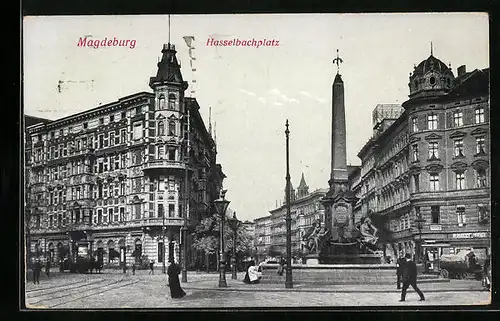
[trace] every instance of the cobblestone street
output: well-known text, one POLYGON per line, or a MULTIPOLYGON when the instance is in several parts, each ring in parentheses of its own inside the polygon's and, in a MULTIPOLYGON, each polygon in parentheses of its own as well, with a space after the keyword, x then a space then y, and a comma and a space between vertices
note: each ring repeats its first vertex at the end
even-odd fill
POLYGON ((269 284, 247 285, 242 283, 243 274, 238 274, 238 280, 232 280, 231 275, 227 274, 228 288, 222 289, 218 288, 218 274, 214 273, 209 274, 192 272, 188 273, 188 283, 181 284, 188 295, 181 299, 171 299, 166 276, 157 271, 155 275, 149 275, 147 271, 138 271, 136 275, 124 274, 119 271, 108 271, 102 274, 54 274, 48 280, 45 275, 41 277, 40 284, 36 285, 28 282, 26 286, 26 304, 28 308, 79 309, 142 308, 222 308, 245 307, 294 307, 299 306, 310 307, 347 306, 385 306, 466 305, 474 305, 489 304, 490 292, 481 291, 480 283, 476 281, 460 280, 452 280, 446 283, 431 283, 418 285, 426 295, 426 302, 420 302, 416 293, 409 289, 406 302, 398 302, 401 293, 394 287, 365 285, 314 286, 301 284, 295 284, 293 289, 286 289, 282 286, 269 284))

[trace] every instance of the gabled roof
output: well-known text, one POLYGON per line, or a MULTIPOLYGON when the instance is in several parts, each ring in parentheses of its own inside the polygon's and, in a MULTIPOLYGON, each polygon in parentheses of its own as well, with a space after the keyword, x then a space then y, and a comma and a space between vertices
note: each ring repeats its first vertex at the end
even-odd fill
POLYGON ((463 96, 472 94, 476 95, 481 94, 487 94, 489 91, 489 68, 481 69, 476 69, 470 72, 466 73, 455 79, 455 85, 452 89, 448 94, 449 97, 463 96))

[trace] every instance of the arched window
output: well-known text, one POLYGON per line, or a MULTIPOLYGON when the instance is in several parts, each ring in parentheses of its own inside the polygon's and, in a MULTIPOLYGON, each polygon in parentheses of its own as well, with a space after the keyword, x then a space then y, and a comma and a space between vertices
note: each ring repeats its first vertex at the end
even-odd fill
POLYGON ((173 136, 176 134, 176 126, 175 121, 169 121, 168 128, 168 135, 173 136))
POLYGON ((165 135, 164 121, 163 123, 163 121, 159 121, 158 124, 158 135, 161 136, 165 135))
POLYGON ((159 100, 159 108, 160 110, 165 109, 165 97, 162 93, 162 95, 160 95, 159 100))
POLYGON ((174 110, 175 108, 176 97, 175 94, 169 94, 168 99, 168 109, 170 109, 174 110))

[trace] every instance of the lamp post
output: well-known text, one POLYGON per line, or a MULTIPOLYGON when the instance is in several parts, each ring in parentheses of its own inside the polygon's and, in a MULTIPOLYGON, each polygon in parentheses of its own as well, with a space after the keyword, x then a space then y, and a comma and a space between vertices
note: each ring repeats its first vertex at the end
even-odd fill
POLYGON ((286 201, 287 205, 286 220, 286 257, 287 255, 286 271, 285 288, 292 288, 293 286, 292 276, 291 257, 291 221, 290 204, 291 200, 290 193, 290 184, 289 161, 289 134, 290 132, 288 128, 288 118, 286 121, 286 128, 285 132, 286 136, 286 201))
POLYGON ((422 218, 420 214, 415 221, 419 232, 419 237, 418 256, 418 260, 420 263, 422 256, 422 233, 421 233, 425 219, 422 218))
POLYGON ((162 223, 162 264, 162 273, 165 274, 166 274, 165 251, 165 229, 166 231, 165 222, 165 214, 163 210, 163 207, 161 207, 162 223))
POLYGON ((218 199, 214 201, 215 208, 216 206, 217 213, 220 217, 220 246, 219 259, 220 263, 219 268, 219 287, 227 287, 227 284, 225 274, 225 268, 224 245, 224 220, 226 211, 230 201, 225 200, 225 194, 227 190, 222 190, 218 199))
POLYGON ((229 219, 228 220, 229 225, 233 233, 232 255, 231 262, 232 260, 232 279, 237 279, 236 258, 236 233, 239 227, 240 223, 240 222, 236 217, 236 211, 233 212, 233 217, 229 219))

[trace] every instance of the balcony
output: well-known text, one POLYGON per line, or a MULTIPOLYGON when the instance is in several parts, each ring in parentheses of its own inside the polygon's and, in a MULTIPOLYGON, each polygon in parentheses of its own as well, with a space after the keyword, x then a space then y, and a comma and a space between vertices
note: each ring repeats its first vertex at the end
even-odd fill
POLYGON ((162 160, 155 160, 149 161, 145 163, 143 169, 144 171, 153 170, 171 169, 176 170, 184 170, 186 169, 186 165, 184 162, 161 159, 162 160))

